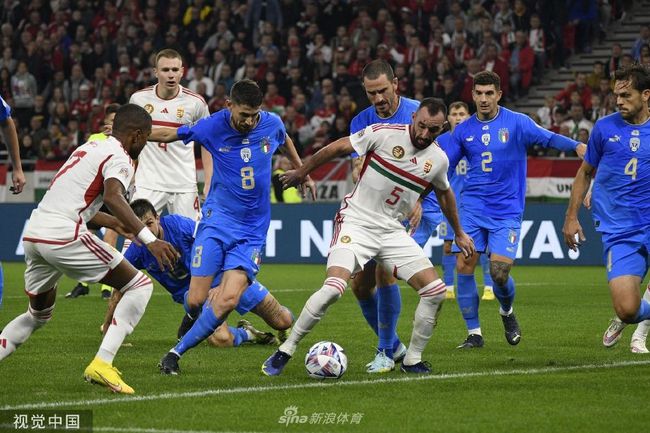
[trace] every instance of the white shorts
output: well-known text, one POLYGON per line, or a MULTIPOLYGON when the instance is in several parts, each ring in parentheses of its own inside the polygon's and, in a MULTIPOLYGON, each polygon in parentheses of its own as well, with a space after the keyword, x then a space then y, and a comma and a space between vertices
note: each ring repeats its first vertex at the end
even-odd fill
POLYGON ((103 279, 109 271, 115 268, 123 259, 122 254, 91 233, 84 233, 77 240, 61 245, 39 242, 24 241, 25 260, 27 265, 24 276, 25 280, 25 290, 30 297, 49 291, 57 282, 61 276, 65 275, 76 281, 94 283, 103 279))
POLYGON ((368 261, 374 259, 381 263, 397 277, 407 281, 419 271, 434 267, 422 249, 409 234, 406 230, 387 229, 382 227, 370 228, 364 227, 348 221, 335 224, 332 242, 329 252, 328 267, 337 266, 346 268, 353 274, 362 270, 368 261), (335 250, 344 249, 351 251, 354 255, 355 263, 340 263, 336 258, 335 250))
POLYGON ((176 214, 197 220, 200 218, 200 204, 197 192, 180 192, 178 193, 153 190, 141 187, 137 187, 130 201, 138 199, 146 199, 152 203, 158 214, 160 214, 166 208, 169 214, 176 214))

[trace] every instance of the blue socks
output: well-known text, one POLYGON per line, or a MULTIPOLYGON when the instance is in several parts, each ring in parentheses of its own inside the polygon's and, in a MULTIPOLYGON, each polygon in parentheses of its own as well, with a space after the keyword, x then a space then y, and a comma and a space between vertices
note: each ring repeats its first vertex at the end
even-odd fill
POLYGON ((233 347, 237 347, 248 340, 248 336, 246 330, 242 328, 235 328, 231 326, 228 326, 229 330, 234 337, 233 342, 233 347))
POLYGON ((443 280, 446 286, 454 286, 454 276, 456 268, 456 257, 454 254, 448 255, 443 254, 442 258, 443 280))
POLYGON ((383 350, 389 358, 392 358, 395 345, 399 346, 399 338, 396 333, 397 322, 401 309, 401 296, 398 284, 393 284, 388 286, 378 287, 377 292, 378 316, 378 322, 379 350, 383 350))
POLYGON ((458 279, 457 293, 456 297, 462 315, 465 321, 468 330, 480 328, 479 315, 478 317, 479 299, 475 278, 473 274, 469 275, 460 273, 457 275, 458 279))
POLYGON ((633 323, 638 323, 645 320, 650 319, 650 303, 644 299, 642 299, 641 302, 639 309, 633 323))
POLYGON ((491 278, 489 262, 489 258, 487 254, 481 254, 480 259, 480 263, 482 268, 483 274, 483 276, 484 286, 488 286, 493 287, 494 285, 492 278, 491 278))
POLYGON ((376 335, 379 335, 378 330, 378 308, 377 299, 378 295, 376 293, 369 298, 364 300, 358 300, 358 303, 362 311, 362 313, 370 327, 372 328, 376 335))
POLYGON ((500 304, 503 311, 507 313, 512 308, 512 304, 514 300, 515 292, 515 283, 512 277, 510 275, 505 287, 497 285, 493 286, 494 295, 498 300, 500 304))
POLYGON ((200 316, 192 327, 182 338, 180 342, 174 347, 173 352, 180 356, 188 350, 196 346, 213 333, 216 328, 223 323, 222 319, 217 318, 210 304, 206 301, 200 316))

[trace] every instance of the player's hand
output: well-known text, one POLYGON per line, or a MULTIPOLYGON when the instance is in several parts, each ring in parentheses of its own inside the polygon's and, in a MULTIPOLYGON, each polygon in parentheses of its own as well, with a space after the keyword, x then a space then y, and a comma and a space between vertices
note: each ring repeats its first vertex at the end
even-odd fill
POLYGON ((13 185, 9 188, 13 195, 20 194, 23 190, 24 186, 26 183, 26 179, 22 169, 14 169, 12 172, 12 181, 13 185))
POLYGON ((476 251, 473 239, 463 231, 459 233, 456 233, 455 238, 456 245, 457 245, 463 254, 465 258, 471 257, 476 251))
POLYGON ((291 187, 297 187, 302 184, 305 180, 305 176, 300 169, 289 170, 279 176, 285 190, 291 187))
POLYGON ((418 200, 413 208, 411 212, 408 216, 408 220, 409 234, 413 234, 417 229, 421 220, 423 211, 422 210, 421 200, 418 200))
POLYGON ((587 148, 586 144, 582 143, 580 143, 576 146, 575 150, 579 158, 583 160, 585 156, 587 148))
POLYGON ((309 196, 313 199, 311 200, 316 201, 317 196, 316 195, 316 185, 314 181, 312 180, 310 176, 307 176, 300 186, 300 191, 303 198, 307 198, 307 191, 309 191, 309 196))
POLYGON ((591 208, 591 201, 592 195, 591 191, 588 191, 585 196, 583 200, 583 204, 586 209, 590 210, 591 208))
POLYGON ((577 251, 579 246, 586 241, 582 228, 577 218, 566 218, 562 231, 563 233, 566 245, 573 251, 577 251))
POLYGON ((153 254, 156 259, 161 270, 172 269, 179 258, 180 254, 176 250, 171 244, 165 241, 159 239, 152 242, 147 245, 148 250, 153 254))

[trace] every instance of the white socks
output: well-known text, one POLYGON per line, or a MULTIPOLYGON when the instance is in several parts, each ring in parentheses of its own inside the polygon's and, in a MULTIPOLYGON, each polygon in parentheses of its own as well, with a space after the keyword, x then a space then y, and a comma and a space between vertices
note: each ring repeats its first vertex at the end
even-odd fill
MULTIPOLYGON (((638 323, 637 327, 632 336, 632 340, 637 339, 645 341, 650 330, 650 320, 646 320, 638 323)), ((650 289, 648 288, 644 291, 643 299, 650 303, 650 289)))
POLYGON ((309 298, 302 310, 299 317, 295 322, 288 338, 279 348, 279 350, 290 355, 294 353, 298 344, 304 336, 308 334, 321 319, 325 313, 328 307, 338 300, 345 290, 347 283, 344 279, 334 277, 330 277, 325 280, 324 285, 309 298))
POLYGON ((133 330, 140 320, 144 313, 147 304, 153 291, 153 285, 150 279, 145 275, 139 271, 133 279, 125 286, 120 290, 123 294, 115 309, 112 322, 106 333, 96 356, 108 363, 112 364, 114 357, 125 339, 133 330))
POLYGON ((54 305, 41 311, 33 310, 31 306, 28 307, 28 311, 18 316, 9 323, 5 327, 0 335, 0 360, 4 359, 14 352, 16 348, 26 341, 34 331, 46 324, 51 318, 53 313, 54 305))
POLYGON ((439 278, 433 282, 417 291, 421 298, 415 312, 412 335, 406 355, 403 361, 404 365, 414 365, 421 362, 422 353, 433 333, 439 311, 445 298, 446 289, 444 284, 439 278))

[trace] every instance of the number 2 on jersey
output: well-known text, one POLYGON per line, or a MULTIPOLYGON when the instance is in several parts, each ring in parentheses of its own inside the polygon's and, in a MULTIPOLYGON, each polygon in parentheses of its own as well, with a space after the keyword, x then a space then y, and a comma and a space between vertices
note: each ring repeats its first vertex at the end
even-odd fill
POLYGON ((627 175, 631 176, 631 180, 636 180, 637 174, 637 158, 631 158, 629 162, 626 165, 624 170, 624 174, 627 175))
POLYGON ((492 153, 487 151, 482 153, 481 154, 482 159, 481 164, 483 172, 492 172, 492 167, 489 167, 488 164, 492 163, 492 153))
POLYGON ((395 186, 390 195, 392 198, 387 199, 385 202, 389 205, 394 206, 400 199, 401 198, 400 193, 405 192, 402 188, 395 186))
POLYGON ((246 167, 242 167, 240 171, 241 178, 242 182, 242 188, 245 190, 249 190, 254 189, 255 185, 254 172, 253 167, 248 166, 246 167))

